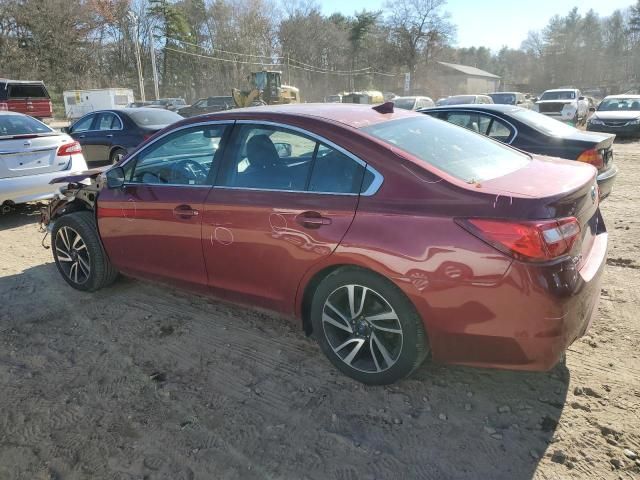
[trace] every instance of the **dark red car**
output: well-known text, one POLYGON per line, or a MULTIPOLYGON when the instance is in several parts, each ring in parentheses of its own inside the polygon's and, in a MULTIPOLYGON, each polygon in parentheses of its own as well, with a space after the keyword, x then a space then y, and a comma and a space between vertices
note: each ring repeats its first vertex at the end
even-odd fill
POLYGON ((69 177, 68 200, 54 201, 44 213, 44 224, 51 222, 54 259, 65 280, 76 289, 93 291, 115 280, 117 272, 136 277, 153 279, 238 302, 272 309, 297 319, 306 333, 313 333, 328 358, 343 372, 365 383, 386 384, 410 374, 430 353, 434 360, 448 363, 542 371, 556 364, 568 346, 585 332, 596 309, 607 248, 607 233, 599 210, 595 167, 530 156, 462 128, 410 111, 345 104, 310 104, 235 110, 182 121, 160 132, 106 173, 93 172, 91 187, 74 183, 87 176, 69 177))

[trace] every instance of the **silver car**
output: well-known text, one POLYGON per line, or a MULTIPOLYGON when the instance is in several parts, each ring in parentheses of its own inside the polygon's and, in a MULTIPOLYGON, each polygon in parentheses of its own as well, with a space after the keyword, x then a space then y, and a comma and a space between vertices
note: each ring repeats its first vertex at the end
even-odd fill
POLYGON ((49 184, 52 179, 71 173, 87 170, 87 165, 83 156, 81 146, 68 135, 55 131, 43 123, 29 116, 13 112, 0 112, 0 205, 3 211, 12 205, 52 198, 58 190, 57 186, 49 184))

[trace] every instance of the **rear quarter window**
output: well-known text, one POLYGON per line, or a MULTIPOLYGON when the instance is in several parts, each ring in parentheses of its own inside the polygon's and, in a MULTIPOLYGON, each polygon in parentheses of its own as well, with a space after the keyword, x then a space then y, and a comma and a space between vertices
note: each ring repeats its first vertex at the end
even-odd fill
POLYGON ((422 116, 384 122, 363 128, 362 131, 408 153, 456 178, 469 183, 484 181, 503 176, 526 166, 531 159, 526 155, 492 140, 463 128, 424 115, 422 116))
POLYGON ((9 84, 8 93, 8 99, 17 98, 44 98, 48 99, 49 96, 44 86, 39 84, 9 84))

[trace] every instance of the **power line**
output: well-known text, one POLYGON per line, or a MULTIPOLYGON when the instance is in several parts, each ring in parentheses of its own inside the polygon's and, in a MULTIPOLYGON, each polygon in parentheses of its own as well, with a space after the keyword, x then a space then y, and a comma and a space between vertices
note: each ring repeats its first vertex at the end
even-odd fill
POLYGON ((279 63, 253 62, 227 59, 194 53, 176 49, 169 47, 164 47, 164 50, 170 51, 174 52, 207 59, 224 62, 239 64, 245 64, 263 66, 276 67, 281 67, 285 64, 279 63))
MULTIPOLYGON (((235 56, 257 58, 264 58, 272 60, 283 60, 287 58, 287 67, 315 73, 321 73, 342 76, 369 74, 369 73, 383 76, 394 77, 400 74, 395 74, 372 71, 371 67, 353 70, 332 70, 308 64, 298 60, 277 55, 258 55, 229 51, 213 47, 212 46, 211 50, 235 56), (292 62, 298 65, 291 65, 292 62)), ((255 65, 265 65, 265 63, 259 63, 240 60, 236 60, 226 59, 209 55, 205 55, 174 49, 170 47, 163 47, 167 50, 179 53, 183 53, 204 58, 231 63, 255 65)), ((201 49, 206 51, 209 48, 183 40, 172 37, 165 36, 165 38, 201 49)), ((283 63, 268 63, 267 66, 286 66, 283 63)))

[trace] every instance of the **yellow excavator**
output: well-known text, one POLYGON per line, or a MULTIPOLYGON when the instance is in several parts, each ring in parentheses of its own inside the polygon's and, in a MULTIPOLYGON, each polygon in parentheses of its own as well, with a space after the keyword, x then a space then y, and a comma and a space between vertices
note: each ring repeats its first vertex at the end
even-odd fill
POLYGON ((260 105, 270 105, 279 104, 300 103, 300 98, 299 89, 292 86, 282 85, 281 80, 281 71, 275 71, 263 70, 256 72, 252 72, 247 78, 249 85, 249 90, 232 89, 233 100, 238 108, 260 105))

